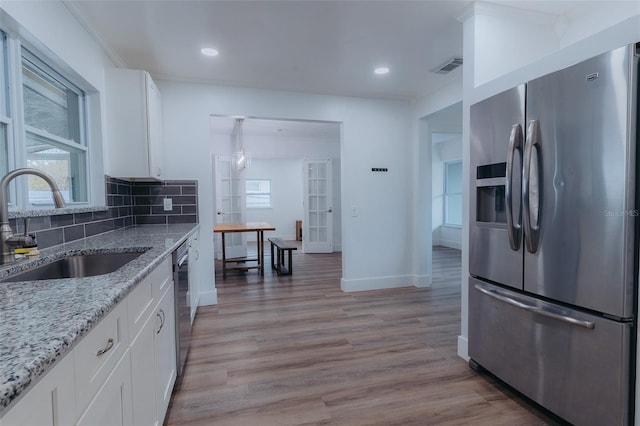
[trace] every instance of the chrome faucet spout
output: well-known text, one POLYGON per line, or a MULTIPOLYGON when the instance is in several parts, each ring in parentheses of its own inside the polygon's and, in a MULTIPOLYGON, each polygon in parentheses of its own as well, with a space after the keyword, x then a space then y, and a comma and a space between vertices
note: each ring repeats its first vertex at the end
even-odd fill
POLYGON ((11 180, 18 176, 28 174, 37 176, 43 179, 51 188, 53 198, 56 208, 61 208, 65 206, 64 200, 59 188, 52 177, 48 174, 37 169, 29 168, 21 168, 8 172, 0 181, 0 238, 2 246, 2 250, 1 263, 7 263, 14 260, 13 248, 8 244, 8 240, 13 236, 13 232, 10 226, 8 216, 8 205, 7 188, 11 180))

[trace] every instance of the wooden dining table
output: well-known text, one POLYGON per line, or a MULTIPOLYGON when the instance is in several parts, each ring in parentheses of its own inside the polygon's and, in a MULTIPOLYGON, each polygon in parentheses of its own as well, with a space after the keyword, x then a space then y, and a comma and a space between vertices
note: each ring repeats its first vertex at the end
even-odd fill
POLYGON ((222 259, 223 279, 226 279, 226 274, 228 269, 237 269, 242 270, 255 269, 259 270, 260 275, 264 275, 264 231, 275 231, 275 227, 265 222, 239 222, 237 223, 219 223, 214 226, 214 233, 220 233, 222 242, 222 259), (256 232, 257 240, 257 254, 256 258, 243 257, 226 259, 225 235, 228 233, 238 233, 240 232, 256 232), (258 262, 255 264, 247 264, 247 262, 258 262), (234 266, 227 266, 230 264, 234 264, 234 266))

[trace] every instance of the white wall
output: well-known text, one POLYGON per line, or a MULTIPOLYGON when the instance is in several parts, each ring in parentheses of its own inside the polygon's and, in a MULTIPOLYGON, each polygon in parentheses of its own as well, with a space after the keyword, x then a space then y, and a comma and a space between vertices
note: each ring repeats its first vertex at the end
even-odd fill
POLYGON ((267 179, 271 181, 271 208, 247 209, 247 221, 254 222, 264 221, 272 225, 276 228, 275 236, 287 240, 295 240, 295 221, 303 219, 303 183, 302 176, 303 161, 299 159, 252 159, 250 167, 245 171, 245 179, 267 179))
MULTIPOLYGON (((537 60, 531 61, 527 47, 531 45, 536 46, 539 41, 539 26, 533 21, 521 21, 519 37, 525 34, 519 49, 510 49, 507 39, 513 21, 522 17, 521 11, 510 15, 509 10, 498 12, 497 16, 487 17, 487 9, 481 4, 474 4, 462 18, 464 33, 463 39, 465 64, 463 72, 463 164, 469 164, 469 108, 471 104, 526 81, 546 74, 615 48, 640 41, 640 2, 603 2, 599 5, 591 2, 581 4, 580 11, 572 14, 569 19, 558 17, 561 29, 555 39, 544 41, 548 44, 537 51, 537 60), (509 65, 504 69, 487 67, 488 62, 503 64, 499 59, 510 56, 509 65), (495 34, 503 34, 499 39, 495 34), (476 68, 480 74, 476 77, 476 68)), ((468 221, 468 202, 464 202, 462 250, 462 292, 461 333, 458 340, 458 353, 462 358, 468 359, 468 221)), ((469 200, 469 172, 467 167, 463 167, 463 198, 469 200)))
MULTIPOLYGON (((412 258, 412 187, 406 183, 412 180, 411 129, 411 106, 408 102, 375 100, 274 91, 157 80, 162 95, 165 145, 165 158, 175 159, 166 165, 168 179, 196 179, 200 182, 199 189, 200 217, 202 229, 213 229, 213 216, 214 206, 209 121, 209 115, 236 115, 269 118, 335 121, 342 123, 341 160, 341 200, 345 210, 355 206, 360 213, 357 217, 343 215, 342 234, 343 266, 342 288, 348 290, 413 285, 415 281, 412 258), (390 172, 374 174, 370 167, 388 167, 390 172)), ((204 276, 213 277, 201 290, 205 300, 215 300, 213 262, 203 262, 210 270, 204 276)), ((213 238, 206 239, 203 234, 201 254, 206 259, 213 259, 213 238)))
MULTIPOLYGON (((0 26, 12 36, 20 35, 38 52, 55 59, 60 70, 75 76, 83 83, 80 87, 87 92, 87 106, 90 117, 99 117, 100 119, 88 120, 87 126, 88 134, 91 139, 92 154, 89 160, 90 182, 104 182, 104 173, 108 173, 102 153, 107 151, 103 144, 105 138, 104 97, 100 95, 104 90, 104 69, 114 66, 101 47, 62 3, 51 1, 0 1, 0 26)), ((96 205, 105 205, 104 184, 92 185, 92 202, 96 205)))

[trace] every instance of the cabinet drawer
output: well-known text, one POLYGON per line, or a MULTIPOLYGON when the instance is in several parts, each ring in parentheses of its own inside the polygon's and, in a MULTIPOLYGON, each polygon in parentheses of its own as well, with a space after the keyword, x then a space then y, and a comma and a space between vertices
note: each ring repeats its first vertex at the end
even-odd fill
POLYGON ((127 303, 123 302, 119 304, 107 315, 82 339, 74 350, 76 390, 76 409, 78 415, 82 413, 126 350, 129 344, 127 321, 127 303))
POLYGON ((149 275, 147 279, 150 280, 152 287, 152 293, 155 300, 158 302, 165 292, 173 277, 172 274, 172 261, 171 257, 168 257, 149 275))
POLYGON ((148 318, 152 313, 157 300, 154 300, 152 288, 152 282, 151 277, 146 277, 127 297, 128 319, 128 325, 130 340, 134 339, 142 328, 148 318))

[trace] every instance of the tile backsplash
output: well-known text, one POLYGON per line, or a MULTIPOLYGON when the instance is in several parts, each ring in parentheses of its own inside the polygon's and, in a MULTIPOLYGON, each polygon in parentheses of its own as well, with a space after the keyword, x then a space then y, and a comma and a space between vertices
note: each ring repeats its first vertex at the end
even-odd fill
MULTIPOLYGON (((161 224, 198 223, 197 181, 189 180, 154 182, 132 182, 105 176, 107 210, 83 211, 84 212, 44 216, 30 217, 29 233, 35 233, 39 248, 45 248, 137 224, 161 224), (163 202, 165 197, 171 198, 173 208, 169 211, 164 211, 163 202)), ((19 232, 24 232, 23 219, 10 219, 11 228, 19 232)))

